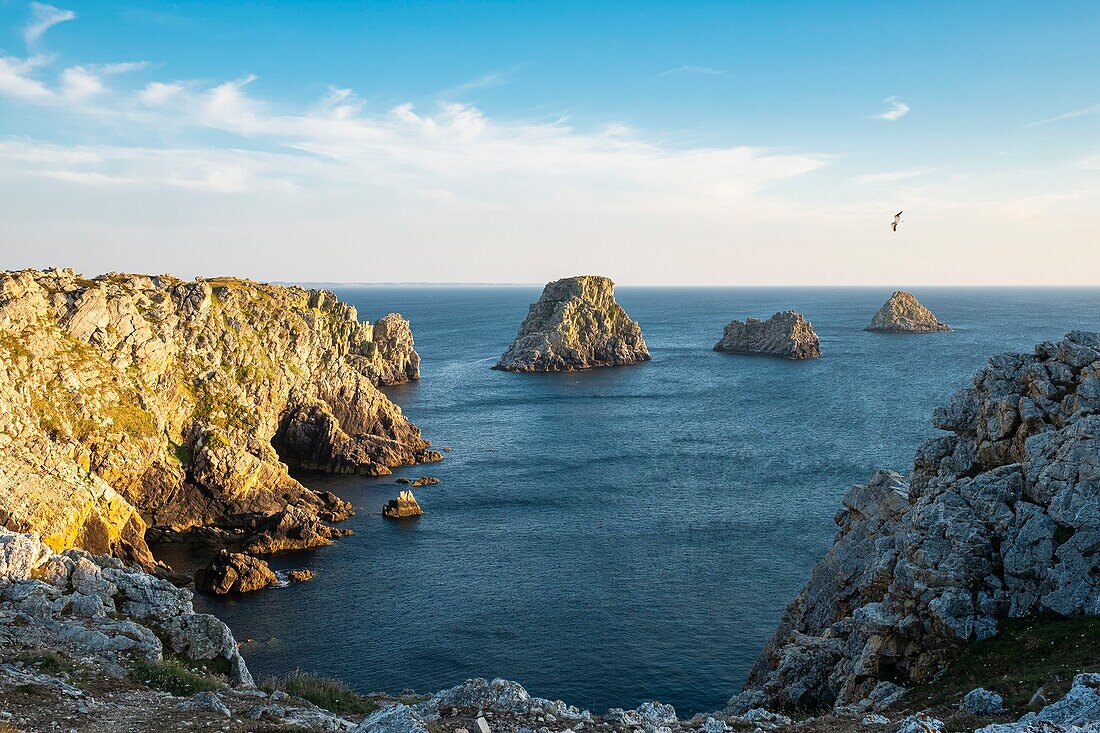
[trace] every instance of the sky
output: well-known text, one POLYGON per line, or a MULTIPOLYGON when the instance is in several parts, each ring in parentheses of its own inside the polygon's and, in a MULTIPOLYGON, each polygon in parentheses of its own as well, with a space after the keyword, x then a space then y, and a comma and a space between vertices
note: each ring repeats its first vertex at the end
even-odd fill
POLYGON ((538 283, 583 272, 608 275, 621 284, 722 285, 1100 285, 1100 3, 1094 2, 509 2, 32 2, 0 0, 0 269, 67 266, 89 275, 110 271, 239 276, 278 281, 538 283), (904 211, 897 233, 889 227, 896 211, 904 211))

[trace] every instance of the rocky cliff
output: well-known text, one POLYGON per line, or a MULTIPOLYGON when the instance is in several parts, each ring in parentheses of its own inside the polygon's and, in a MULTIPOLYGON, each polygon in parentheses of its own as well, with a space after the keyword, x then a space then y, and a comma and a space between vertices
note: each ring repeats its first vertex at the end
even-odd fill
POLYGON ((768 355, 797 360, 820 357, 820 342, 810 323, 799 313, 790 310, 777 313, 765 321, 749 317, 745 322, 734 320, 725 327, 723 335, 713 349, 720 352, 768 355))
POLYGON ((951 331, 950 327, 940 321, 910 293, 903 291, 895 291, 890 298, 874 315, 870 323, 864 330, 873 332, 894 333, 909 333, 942 332, 951 331))
POLYGON ((897 699, 902 687, 932 678, 970 642, 995 635, 1002 620, 1046 613, 1064 616, 1100 613, 1100 333, 1071 332, 1062 342, 1038 344, 1033 353, 995 356, 949 404, 934 411, 933 424, 945 432, 919 447, 910 476, 877 471, 866 486, 857 486, 846 495, 836 520, 840 530, 830 551, 814 569, 805 588, 789 606, 774 635, 753 668, 743 693, 731 700, 731 711, 760 706, 810 709, 879 707, 897 699))
POLYGON ((330 494, 311 491, 287 474, 287 465, 337 472, 389 473, 389 467, 439 458, 416 428, 375 386, 416 377, 418 363, 406 323, 391 313, 375 327, 358 321, 355 309, 325 291, 266 285, 230 278, 186 282, 173 277, 112 274, 88 280, 67 269, 0 273, 0 524, 22 531, 37 531, 55 551, 74 546, 149 563, 151 559, 143 538, 147 524, 178 529, 236 521, 237 517, 273 514, 293 505, 311 518, 340 519, 351 507, 330 494))
POLYGON ((546 285, 539 300, 533 303, 515 339, 493 369, 520 372, 559 371, 581 370, 597 367, 633 364, 650 360, 650 355, 638 324, 632 320, 615 300, 613 282, 604 276, 576 276, 552 282, 546 285))

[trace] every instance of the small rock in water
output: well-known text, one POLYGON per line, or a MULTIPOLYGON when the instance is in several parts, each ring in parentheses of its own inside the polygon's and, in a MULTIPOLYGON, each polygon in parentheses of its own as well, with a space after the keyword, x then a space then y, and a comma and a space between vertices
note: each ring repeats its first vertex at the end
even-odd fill
POLYGON ((411 483, 410 479, 402 477, 398 478, 394 483, 407 485, 411 483))
POLYGON ((903 291, 895 291, 891 297, 875 314, 865 331, 888 333, 922 333, 951 331, 950 327, 940 321, 910 293, 903 291))
POLYGON ((436 477, 422 476, 412 482, 412 487, 418 487, 439 484, 442 480, 436 477))
POLYGON ((298 570, 292 570, 288 572, 288 578, 291 582, 298 583, 306 582, 312 580, 315 576, 312 571, 305 569, 300 569, 298 570))
POLYGON ((383 508, 382 513, 384 517, 395 519, 408 518, 422 515, 424 513, 410 490, 402 490, 396 499, 390 500, 383 508))

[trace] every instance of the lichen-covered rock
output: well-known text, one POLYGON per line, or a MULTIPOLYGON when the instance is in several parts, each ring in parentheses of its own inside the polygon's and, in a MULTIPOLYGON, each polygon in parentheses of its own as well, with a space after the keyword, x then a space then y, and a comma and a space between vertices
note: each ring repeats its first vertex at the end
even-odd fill
POLYGON ((245 554, 221 550, 206 567, 195 574, 195 588, 201 592, 219 595, 233 593, 246 593, 278 584, 278 578, 265 561, 245 554))
POLYGON ((546 285, 539 300, 533 303, 515 339, 494 369, 517 372, 554 372, 633 364, 651 360, 638 323, 632 320, 615 300, 613 282, 604 276, 578 276, 555 281, 546 285))
POLYGON ((1003 697, 995 692, 979 687, 966 694, 961 703, 961 709, 970 714, 981 716, 991 715, 1004 711, 1003 697))
POLYGON ((1038 344, 1033 354, 996 355, 946 406, 935 411, 932 423, 948 433, 925 442, 917 451, 910 477, 877 471, 866 486, 857 486, 846 495, 836 520, 840 530, 833 545, 789 608, 752 670, 743 693, 730 701, 733 713, 755 706, 803 708, 871 706, 871 695, 886 681, 923 682, 950 663, 967 643, 995 635, 1000 620, 1051 612, 1064 616, 1100 613, 1100 401, 1094 398, 1100 383, 1100 333, 1072 332, 1062 342, 1038 344))
POLYGON ((402 490, 399 494, 397 498, 391 500, 382 508, 382 515, 387 518, 398 519, 419 516, 424 513, 411 491, 406 490, 402 490))
POLYGON ((347 517, 351 505, 305 488, 288 474, 286 465, 349 473, 386 474, 390 467, 438 459, 416 427, 374 385, 416 378, 418 361, 406 323, 393 313, 374 326, 359 322, 354 308, 325 291, 268 285, 228 278, 187 282, 172 277, 111 274, 88 280, 70 270, 0 272, 0 525, 39 533, 54 550, 76 546, 152 564, 143 535, 147 524, 176 529, 215 524, 242 513, 269 514, 293 505, 314 516, 347 517))
POLYGON ((910 293, 903 291, 895 291, 890 298, 874 315, 870 323, 864 330, 873 332, 896 333, 918 333, 951 331, 950 327, 940 321, 910 293))
POLYGON ((820 357, 820 342, 810 323, 800 314, 792 310, 777 313, 765 321, 749 317, 745 322, 735 320, 726 325, 722 338, 713 347, 714 351, 733 353, 770 355, 796 360, 820 357))

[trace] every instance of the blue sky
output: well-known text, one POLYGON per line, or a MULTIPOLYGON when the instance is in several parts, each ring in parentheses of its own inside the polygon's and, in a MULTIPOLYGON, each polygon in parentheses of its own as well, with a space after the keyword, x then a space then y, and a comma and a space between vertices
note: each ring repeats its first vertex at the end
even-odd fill
POLYGON ((366 281, 538 281, 593 270, 630 283, 769 284, 1098 284, 1100 177, 1100 3, 568 3, 32 3, 0 0, 0 214, 8 231, 0 240, 0 268, 70 264, 91 273, 109 269, 242 274, 259 278, 366 281), (1079 263, 1073 271, 1036 265, 1038 255, 1079 263), (896 236, 887 225, 897 208, 907 212, 896 236))

